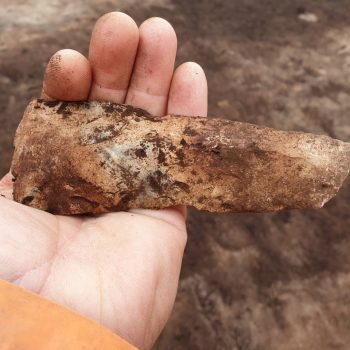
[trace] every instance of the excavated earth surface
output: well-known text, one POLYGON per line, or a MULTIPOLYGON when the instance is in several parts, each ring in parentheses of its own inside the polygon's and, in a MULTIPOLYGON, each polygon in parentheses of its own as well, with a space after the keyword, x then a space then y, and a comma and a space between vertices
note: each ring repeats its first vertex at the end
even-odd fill
MULTIPOLYGON (((329 135, 350 142, 350 0, 263 0, 201 1, 169 0, 123 1, 93 0, 38 0, 20 1, 0 0, 0 176, 6 173, 10 163, 14 133, 28 100, 39 95, 45 65, 51 54, 60 48, 69 47, 87 53, 90 32, 95 21, 101 14, 115 10, 125 11, 139 23, 151 16, 162 16, 173 24, 178 34, 179 44, 178 63, 194 59, 206 69, 209 83, 209 115, 251 122, 286 130, 299 130, 329 135)), ((264 215, 215 215, 191 211, 188 222, 189 238, 184 260, 178 296, 172 317, 155 347, 159 349, 310 350, 348 350, 350 342, 350 184, 349 178, 337 197, 320 210, 295 211, 264 215)))

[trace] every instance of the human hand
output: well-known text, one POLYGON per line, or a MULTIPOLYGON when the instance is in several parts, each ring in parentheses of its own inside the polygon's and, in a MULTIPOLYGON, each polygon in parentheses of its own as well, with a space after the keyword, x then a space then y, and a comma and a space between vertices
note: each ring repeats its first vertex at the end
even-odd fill
MULTIPOLYGON (((102 215, 98 217, 74 217, 56 216, 17 203, 0 196, 0 277, 73 309, 109 328, 131 343, 142 349, 149 349, 158 337, 170 314, 175 299, 184 248, 186 243, 185 208, 181 207, 157 211, 141 209, 102 215)), ((204 71, 195 63, 185 63, 173 72, 176 52, 176 35, 169 23, 159 18, 153 18, 146 21, 138 28, 133 20, 125 14, 114 12, 101 17, 93 30, 88 59, 74 50, 63 50, 56 53, 49 62, 44 79, 42 97, 63 100, 105 100, 129 104, 143 108, 156 115, 163 115, 167 113, 190 115, 207 115, 207 85, 204 71)), ((11 198, 12 182, 9 174, 0 183, 0 193, 11 198)))

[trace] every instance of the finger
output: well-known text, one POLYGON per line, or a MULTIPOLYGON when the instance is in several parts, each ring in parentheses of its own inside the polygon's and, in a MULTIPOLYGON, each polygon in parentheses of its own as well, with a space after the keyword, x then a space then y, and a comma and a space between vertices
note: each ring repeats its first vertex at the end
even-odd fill
POLYGON ((207 116, 208 98, 208 90, 206 76, 201 66, 193 62, 188 62, 179 66, 176 70, 173 77, 170 89, 168 102, 167 113, 172 114, 194 116, 207 116))
POLYGON ((90 44, 89 57, 93 73, 93 81, 90 93, 90 99, 99 100, 105 100, 122 103, 125 99, 126 93, 135 59, 139 38, 139 31, 137 26, 133 19, 124 13, 116 12, 111 12, 101 17, 97 22, 93 30, 90 44))
MULTIPOLYGON (((207 82, 205 74, 201 66, 193 62, 188 62, 179 66, 176 70, 173 77, 170 89, 167 111, 168 114, 172 114, 194 116, 207 116, 208 94, 207 82)), ((187 210, 185 206, 179 206, 177 209, 183 214, 186 219, 187 216, 187 210)))
POLYGON ((91 70, 89 62, 83 55, 76 51, 69 49, 65 49, 57 52, 52 56, 47 66, 44 78, 42 96, 42 98, 47 98, 51 99, 76 101, 81 100, 86 100, 88 96, 91 83, 91 70))
POLYGON ((163 115, 166 110, 168 93, 173 73, 177 44, 177 40, 175 32, 172 26, 166 20, 159 18, 151 18, 143 23, 140 27, 140 39, 138 51, 132 76, 126 99, 126 103, 138 107, 143 108, 155 115, 163 115))
MULTIPOLYGON (((175 72, 171 84, 168 104, 167 113, 172 114, 195 116, 207 116, 207 98, 208 92, 206 76, 203 70, 198 64, 191 62, 187 62, 178 67, 175 72)), ((178 206, 174 208, 156 211, 141 209, 133 210, 132 212, 158 218, 178 227, 180 226, 187 213, 185 206, 178 206)))

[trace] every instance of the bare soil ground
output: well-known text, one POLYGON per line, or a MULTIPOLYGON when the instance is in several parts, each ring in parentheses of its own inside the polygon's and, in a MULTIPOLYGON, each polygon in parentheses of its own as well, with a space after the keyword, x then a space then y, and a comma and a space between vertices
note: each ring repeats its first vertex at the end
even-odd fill
MULTIPOLYGON (((30 98, 38 96, 45 65, 51 54, 60 48, 69 47, 87 53, 90 32, 96 19, 107 11, 122 10, 134 17, 138 23, 151 16, 163 16, 175 26, 179 40, 179 63, 186 60, 197 60, 207 71, 210 91, 210 115, 257 123, 288 130, 300 130, 325 134, 350 142, 350 0, 238 0, 224 1, 148 0, 144 1, 72 0, 22 0, 12 1, 0 0, 0 176, 6 172, 10 163, 13 135, 24 108, 30 98), (304 16, 310 12, 315 16, 304 16)), ((321 210, 296 211, 265 215, 212 215, 192 211, 189 220, 189 240, 184 261, 178 297, 172 316, 155 349, 314 350, 348 350, 350 342, 350 180, 348 180, 339 195, 321 210)))

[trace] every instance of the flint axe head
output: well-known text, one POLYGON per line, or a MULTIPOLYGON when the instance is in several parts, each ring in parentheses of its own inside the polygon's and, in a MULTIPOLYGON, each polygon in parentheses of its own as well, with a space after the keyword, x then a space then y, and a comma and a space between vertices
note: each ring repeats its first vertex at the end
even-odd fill
POLYGON ((12 173, 14 177, 14 199, 21 203, 57 214, 101 213, 139 208, 159 209, 181 204, 212 212, 267 212, 299 208, 320 208, 338 192, 350 169, 350 144, 326 136, 297 132, 278 131, 270 128, 222 119, 168 115, 161 117, 152 116, 145 111, 131 106, 106 102, 69 102, 34 100, 28 106, 17 130, 14 144, 15 148, 12 164, 12 173))

